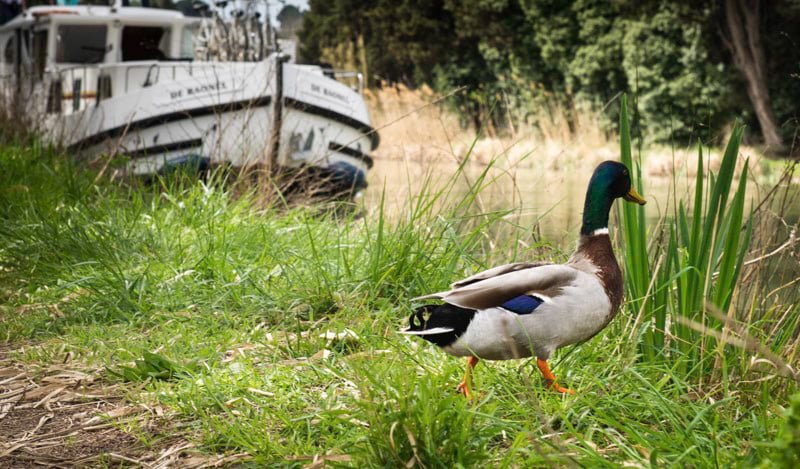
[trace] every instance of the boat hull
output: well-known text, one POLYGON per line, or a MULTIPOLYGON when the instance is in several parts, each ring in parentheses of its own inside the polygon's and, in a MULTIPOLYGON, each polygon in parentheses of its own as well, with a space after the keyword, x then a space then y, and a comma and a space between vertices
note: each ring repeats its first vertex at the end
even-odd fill
POLYGON ((106 70, 97 66, 93 76, 85 70, 62 71, 56 78, 64 96, 61 113, 47 115, 47 133, 54 141, 65 142, 69 149, 83 158, 93 160, 109 156, 123 155, 127 160, 124 171, 133 175, 153 175, 187 163, 204 166, 228 165, 236 168, 261 167, 315 168, 330 179, 358 190, 366 186, 366 174, 373 163, 368 153, 378 145, 377 133, 372 129, 363 99, 360 94, 341 83, 311 69, 281 62, 277 54, 259 63, 144 64, 106 70), (81 94, 91 96, 80 101, 65 92, 77 82, 79 73, 81 83, 99 82, 99 76, 107 76, 111 83, 111 96, 91 99, 92 91, 81 90, 81 94), (273 131, 277 121, 281 131, 273 131), (143 83, 148 86, 131 86, 143 83))

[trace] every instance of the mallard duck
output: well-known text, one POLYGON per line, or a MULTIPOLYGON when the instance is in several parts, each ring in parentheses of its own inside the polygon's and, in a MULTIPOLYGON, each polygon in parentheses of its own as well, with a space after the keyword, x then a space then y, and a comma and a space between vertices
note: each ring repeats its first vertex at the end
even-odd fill
POLYGON ((643 205, 645 201, 632 186, 629 170, 619 162, 605 161, 596 168, 588 184, 578 248, 564 265, 542 262, 523 262, 504 265, 487 270, 452 284, 450 290, 416 298, 412 301, 438 299, 445 304, 427 304, 416 308, 409 319, 409 327, 401 332, 419 336, 455 356, 468 357, 465 377, 458 387, 459 392, 471 399, 471 372, 480 359, 503 360, 534 356, 548 388, 561 393, 574 393, 569 389, 560 386, 547 363, 548 358, 558 348, 588 340, 604 328, 616 315, 623 297, 623 278, 612 248, 608 229, 609 211, 615 199, 620 198, 643 205))

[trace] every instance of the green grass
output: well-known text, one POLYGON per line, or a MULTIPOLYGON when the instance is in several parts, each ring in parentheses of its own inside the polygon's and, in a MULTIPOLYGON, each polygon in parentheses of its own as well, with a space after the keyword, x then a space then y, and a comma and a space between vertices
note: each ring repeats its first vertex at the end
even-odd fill
MULTIPOLYGON (((748 360, 755 353, 697 336, 720 351, 709 356, 724 358, 725 377, 705 361, 692 367, 693 348, 678 345, 681 337, 661 333, 670 321, 653 315, 637 320, 654 262, 640 267, 633 299, 608 328, 587 344, 559 352, 552 362, 562 383, 578 392, 572 397, 547 392, 530 361, 480 364, 476 370, 477 402, 469 404, 454 392, 464 365, 426 343, 397 334, 410 313, 409 298, 443 288, 452 280, 499 262, 537 258, 542 254, 523 229, 508 222, 508 212, 480 213, 474 199, 490 181, 488 169, 472 181, 466 194, 429 190, 410 202, 404 217, 391 224, 381 209, 361 216, 303 208, 262 207, 255 196, 218 180, 204 183, 178 176, 155 186, 127 186, 73 167, 65 157, 43 146, 6 146, 0 146, 0 342, 33 344, 15 358, 33 364, 59 363, 69 351, 77 362, 102 369, 98 380, 125 385, 130 400, 159 404, 177 412, 181 425, 175 431, 209 453, 250 453, 253 465, 304 465, 298 457, 332 453, 352 456, 344 465, 382 467, 416 464, 422 467, 573 465, 613 468, 622 464, 693 467, 792 463, 791 449, 797 446, 796 427, 782 415, 797 387, 793 380, 771 376, 774 370, 748 360), (329 339, 324 333, 351 330, 358 338, 329 339), (671 348, 669 354, 644 352, 652 342, 671 348), (502 233, 489 242, 484 233, 502 233)), ((766 298, 766 285, 761 296, 732 294, 731 311, 761 343, 788 362, 794 360, 800 308, 791 308, 791 287, 766 298)), ((674 238, 657 239, 633 216, 625 219, 626 238, 640 236, 639 253, 665 251, 674 238)), ((682 268, 675 263, 657 278, 677 282, 682 268)), ((721 229, 730 231, 742 221, 735 219, 721 229)))

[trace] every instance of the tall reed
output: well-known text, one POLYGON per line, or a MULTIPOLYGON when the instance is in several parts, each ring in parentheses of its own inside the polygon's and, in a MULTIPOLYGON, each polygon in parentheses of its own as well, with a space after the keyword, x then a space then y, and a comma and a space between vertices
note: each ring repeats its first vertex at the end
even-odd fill
MULTIPOLYGON (((734 171, 744 127, 735 124, 717 173, 705 170, 702 144, 698 149, 696 180, 692 199, 677 198, 673 216, 649 234, 645 227, 646 206, 623 204, 622 212, 625 275, 629 312, 652 323, 644 335, 641 350, 645 359, 666 359, 667 336, 671 337, 672 358, 680 357, 679 365, 682 372, 703 370, 698 366, 706 357, 711 345, 696 330, 686 326, 680 317, 712 326, 719 321, 707 322, 703 313, 707 303, 726 313, 729 311, 752 233, 753 213, 744 211, 748 169, 746 161, 730 201, 729 195, 734 184, 734 171), (658 236, 661 240, 648 249, 647 236, 658 236)), ((641 173, 641 155, 634 161, 632 155, 627 99, 622 97, 620 119, 621 161, 632 168, 637 191, 643 192, 641 173)))

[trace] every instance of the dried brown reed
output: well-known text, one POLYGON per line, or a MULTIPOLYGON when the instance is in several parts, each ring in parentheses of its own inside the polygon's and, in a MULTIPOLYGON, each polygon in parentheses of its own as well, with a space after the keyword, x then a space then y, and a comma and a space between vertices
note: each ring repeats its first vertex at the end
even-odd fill
MULTIPOLYGON (((599 111, 584 110, 572 113, 555 102, 533 113, 536 125, 509 122, 506 131, 500 134, 461 125, 464 120, 449 108, 446 101, 428 87, 411 90, 400 84, 367 91, 366 96, 374 126, 380 130, 382 144, 374 153, 378 159, 398 159, 423 163, 439 163, 449 161, 460 161, 469 154, 472 161, 483 164, 493 161, 507 167, 530 167, 553 171, 592 168, 604 160, 618 158, 618 135, 603 130, 599 111)), ((677 172, 694 178, 696 151, 695 146, 676 148, 660 145, 648 145, 644 151, 645 157, 643 174, 652 177, 670 177, 677 172)), ((753 147, 742 147, 742 154, 751 159, 751 169, 757 171, 763 154, 753 147)), ((707 167, 718 170, 722 155, 721 149, 712 149, 707 167)), ((737 174, 743 168, 744 158, 737 165, 737 174)))

